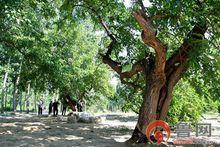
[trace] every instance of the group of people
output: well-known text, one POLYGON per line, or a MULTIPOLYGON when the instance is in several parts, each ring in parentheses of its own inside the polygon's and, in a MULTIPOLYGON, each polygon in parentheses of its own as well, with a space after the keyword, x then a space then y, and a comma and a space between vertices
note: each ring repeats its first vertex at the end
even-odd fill
MULTIPOLYGON (((58 109, 59 103, 56 99, 53 103, 52 99, 49 104, 49 108, 48 115, 51 115, 53 112, 53 116, 57 116, 58 114, 58 109)), ((38 106, 38 115, 42 115, 43 109, 46 109, 44 105, 44 102, 41 100, 40 99, 38 106)), ((82 111, 82 103, 74 101, 74 105, 75 107, 73 111, 83 112, 82 111)), ((65 115, 66 113, 67 108, 68 104, 68 102, 67 101, 63 101, 62 104, 62 109, 61 107, 62 113, 62 115, 65 115)))
MULTIPOLYGON (((49 108, 48 115, 52 115, 51 114, 53 111, 53 116, 57 116, 58 114, 58 109, 59 103, 56 99, 53 103, 52 99, 49 104, 49 108)), ((41 100, 40 99, 38 106, 38 115, 42 115, 43 109, 46 109, 44 105, 44 102, 41 100)), ((62 115, 65 115, 66 111, 66 108, 67 106, 63 104, 62 111, 62 115)))
POLYGON ((50 115, 52 112, 53 110, 53 115, 56 116, 58 115, 58 108, 59 102, 55 100, 54 102, 52 101, 50 101, 49 106, 49 110, 48 114, 50 115))

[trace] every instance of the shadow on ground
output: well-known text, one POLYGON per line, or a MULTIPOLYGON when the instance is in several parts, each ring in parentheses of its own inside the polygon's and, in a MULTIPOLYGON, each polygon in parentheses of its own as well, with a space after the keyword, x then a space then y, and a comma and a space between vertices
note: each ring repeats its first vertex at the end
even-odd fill
POLYGON ((122 122, 136 121, 137 121, 137 116, 124 116, 118 115, 114 114, 116 115, 112 114, 113 115, 109 114, 107 116, 106 114, 106 119, 109 120, 118 120, 122 122))
MULTIPOLYGON (((121 146, 121 143, 116 142, 117 138, 120 138, 124 136, 124 141, 130 137, 128 134, 132 133, 132 129, 127 128, 124 126, 116 126, 97 124, 71 123, 73 124, 58 120, 56 117, 45 117, 31 116, 33 117, 21 116, 17 117, 13 116, 5 116, 0 118, 0 147, 7 146, 66 146, 121 146)), ((112 120, 117 119, 120 121, 125 122, 131 120, 136 120, 132 117, 127 118, 122 116, 123 117, 113 115, 109 115, 105 120, 112 120)))

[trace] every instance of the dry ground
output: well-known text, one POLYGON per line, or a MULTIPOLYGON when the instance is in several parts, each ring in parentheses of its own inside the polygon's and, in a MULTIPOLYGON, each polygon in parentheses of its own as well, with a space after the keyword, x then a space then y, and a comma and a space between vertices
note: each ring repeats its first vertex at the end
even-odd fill
MULTIPOLYGON (((98 124, 71 123, 67 123, 67 117, 48 117, 44 116, 40 117, 35 114, 25 114, 16 113, 14 114, 5 114, 0 117, 0 147, 9 146, 60 146, 58 147, 67 146, 84 146, 82 147, 95 146, 105 147, 107 146, 112 147, 117 146, 121 146, 125 140, 127 140, 130 136, 137 120, 137 116, 133 114, 116 113, 106 114, 101 115, 106 118, 102 123, 98 124)), ((209 143, 213 144, 220 143, 220 117, 216 115, 211 117, 208 115, 202 122, 211 122, 213 126, 213 136, 208 138, 209 137, 203 137, 197 138, 193 137, 186 139, 190 144, 189 140, 199 143, 209 143)), ((176 134, 172 133, 172 137, 170 141, 176 140, 176 134)))
POLYGON ((129 134, 131 134, 133 126, 129 128, 129 124, 130 126, 135 124, 136 118, 133 114, 133 116, 126 115, 124 118, 122 115, 105 115, 106 119, 103 123, 97 124, 74 123, 72 124, 66 122, 67 117, 39 117, 34 114, 22 114, 16 113, 16 115, 8 115, 0 117, 0 147, 7 146, 67 146, 113 146, 120 145, 116 142, 122 142, 129 138, 129 134))

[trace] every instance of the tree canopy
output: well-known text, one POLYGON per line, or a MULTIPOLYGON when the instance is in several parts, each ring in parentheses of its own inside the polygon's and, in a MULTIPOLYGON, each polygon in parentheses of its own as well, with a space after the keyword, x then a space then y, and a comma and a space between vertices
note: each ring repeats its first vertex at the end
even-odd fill
POLYGON ((37 92, 42 92, 46 90, 53 92, 68 93, 76 100, 89 100, 98 99, 101 97, 107 97, 113 95, 113 89, 109 82, 111 76, 109 71, 105 65, 101 64, 98 54, 100 48, 98 45, 101 40, 100 35, 94 34, 93 31, 93 27, 89 19, 82 22, 70 23, 73 21, 61 21, 58 6, 54 3, 32 1, 34 2, 16 1, 4 1, 5 5, 2 5, 1 28, 1 60, 2 74, 6 72, 7 65, 10 59, 10 79, 15 84, 17 77, 21 78, 18 84, 19 91, 26 91, 27 84, 31 82, 31 87, 37 92))

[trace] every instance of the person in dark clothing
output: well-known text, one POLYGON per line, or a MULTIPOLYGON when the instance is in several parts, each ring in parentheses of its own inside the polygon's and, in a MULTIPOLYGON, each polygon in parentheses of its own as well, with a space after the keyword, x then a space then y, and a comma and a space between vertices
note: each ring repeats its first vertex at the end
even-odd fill
POLYGON ((77 102, 77 108, 78 112, 82 112, 82 102, 78 101, 80 102, 77 102))
POLYGON ((38 105, 38 115, 42 115, 43 103, 43 101, 41 100, 38 105))
POLYGON ((41 115, 42 113, 42 109, 39 103, 38 106, 38 115, 41 115))
POLYGON ((65 115, 66 111, 67 105, 63 105, 62 110, 62 115, 65 115))
POLYGON ((54 102, 50 101, 49 106, 49 110, 48 114, 50 115, 52 113, 53 103, 54 102))
POLYGON ((58 108, 59 102, 55 100, 55 102, 53 104, 53 115, 56 116, 58 115, 58 108))
POLYGON ((62 115, 65 115, 68 104, 67 100, 63 99, 62 100, 62 115))

